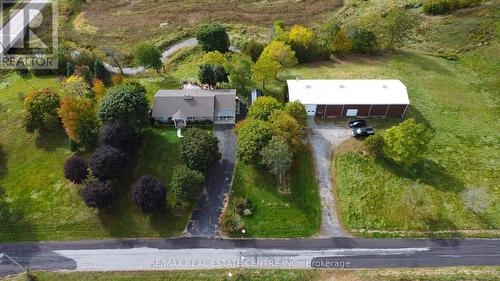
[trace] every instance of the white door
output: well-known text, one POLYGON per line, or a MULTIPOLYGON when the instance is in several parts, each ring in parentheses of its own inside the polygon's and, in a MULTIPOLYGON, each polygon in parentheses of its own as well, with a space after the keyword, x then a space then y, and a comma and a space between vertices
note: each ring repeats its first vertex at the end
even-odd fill
POLYGON ((315 116, 316 112, 317 105, 305 105, 305 108, 308 116, 315 116))

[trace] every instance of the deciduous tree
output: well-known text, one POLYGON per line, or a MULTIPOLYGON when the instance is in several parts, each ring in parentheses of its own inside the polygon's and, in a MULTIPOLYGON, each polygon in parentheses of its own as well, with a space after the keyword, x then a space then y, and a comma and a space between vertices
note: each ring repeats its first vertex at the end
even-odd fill
POLYGON ((249 108, 248 115, 249 117, 257 119, 264 121, 267 121, 274 111, 282 109, 283 107, 281 103, 273 97, 263 96, 256 99, 249 108))
POLYGON ((170 181, 170 186, 169 193, 170 203, 177 207, 183 207, 186 201, 187 196, 190 194, 201 191, 202 186, 204 179, 204 177, 202 173, 198 171, 189 169, 186 165, 177 165, 174 170, 172 177, 170 181))
POLYGON ((266 81, 270 80, 275 79, 277 75, 281 69, 281 65, 277 62, 269 57, 265 57, 261 56, 257 61, 252 68, 253 79, 257 82, 262 82, 262 88, 265 89, 265 85, 266 81))
POLYGON ((228 35, 225 29, 222 25, 218 24, 205 24, 198 27, 196 35, 196 38, 201 45, 205 52, 218 51, 221 53, 225 53, 229 50, 230 44, 230 40, 228 35))
POLYGON ((408 38, 413 30, 417 23, 414 17, 404 9, 400 7, 393 7, 388 13, 385 19, 385 29, 388 36, 387 41, 387 45, 389 48, 393 48, 402 44, 404 40, 408 38))
POLYGON ((37 129, 42 129, 49 130, 57 126, 59 122, 57 110, 58 110, 60 103, 60 97, 54 90, 47 88, 30 91, 24 101, 24 109, 23 122, 27 131, 32 132, 37 129))
POLYGON ((425 125, 416 123, 414 119, 410 118, 401 123, 386 130, 384 137, 385 147, 385 151, 387 155, 393 158, 396 162, 409 165, 414 164, 423 154, 426 150, 429 143, 432 137, 431 133, 425 125))
POLYGON ((81 140, 78 134, 78 128, 81 123, 85 122, 89 122, 89 120, 96 120, 95 112, 91 101, 87 98, 75 96, 66 96, 62 99, 60 108, 58 112, 63 124, 63 126, 69 138, 74 141, 80 142, 81 140))
POLYGON ((146 68, 151 68, 155 69, 158 74, 160 74, 162 65, 162 60, 161 62, 162 55, 160 50, 155 46, 151 44, 143 43, 137 47, 135 53, 135 57, 137 64, 146 68))
POLYGON ((285 185, 286 180, 285 179, 287 171, 290 169, 292 162, 292 153, 290 152, 286 141, 279 137, 273 137, 260 153, 261 154, 262 162, 269 170, 270 172, 278 177, 278 181, 281 188, 280 189, 283 193, 283 188, 285 185))
POLYGON ((292 102, 288 102, 285 106, 284 111, 295 119, 301 127, 301 128, 305 128, 307 125, 307 113, 305 108, 303 104, 299 101, 294 101, 292 102))
POLYGON ((252 74, 252 69, 253 63, 250 57, 240 54, 234 54, 229 61, 226 66, 229 74, 228 78, 232 85, 237 89, 244 90, 247 86, 251 84, 252 74))
POLYGON ((128 153, 132 153, 136 151, 140 146, 142 141, 140 135, 128 124, 122 120, 116 120, 104 124, 101 128, 99 134, 99 144, 105 146, 111 146, 116 148, 124 152, 128 153))
POLYGON ((91 170, 93 175, 102 181, 115 179, 118 177, 125 167, 127 158, 125 153, 113 147, 109 146, 103 146, 96 149, 96 150, 91 157, 89 164, 91 170))
POLYGON ((237 147, 237 156, 239 160, 246 164, 257 166, 262 164, 260 152, 268 143, 273 136, 273 132, 270 127, 268 122, 267 122, 251 118, 246 120, 245 121, 238 132, 237 147))
POLYGON ((190 128, 185 131, 184 136, 181 141, 181 157, 182 159, 190 169, 206 172, 208 168, 214 165, 221 157, 218 146, 218 139, 213 133, 199 128, 190 128))
POLYGON ((147 214, 154 212, 160 209, 166 202, 166 198, 167 194, 165 186, 157 179, 151 176, 143 176, 133 185, 132 190, 132 197, 134 202, 140 211, 147 214))
POLYGON ((110 205, 113 199, 113 192, 112 188, 109 183, 98 181, 92 181, 86 186, 82 192, 82 197, 85 203, 88 207, 100 209, 104 208, 110 205))
POLYGON ((117 120, 122 120, 126 122, 138 132, 140 132, 149 125, 149 104, 145 95, 145 88, 138 84, 127 83, 117 86, 111 88, 107 91, 106 95, 102 101, 98 114, 99 119, 104 123, 117 120))
POLYGON ((273 135, 280 138, 281 140, 285 141, 288 147, 289 151, 293 154, 299 149, 301 145, 302 133, 301 128, 297 121, 293 117, 289 115, 285 112, 281 110, 277 110, 271 115, 269 119, 270 125, 273 131, 273 135))
POLYGON ((72 182, 72 183, 79 184, 83 183, 87 178, 89 174, 88 167, 87 163, 86 162, 83 158, 75 156, 72 156, 66 160, 64 167, 64 174, 65 178, 72 182))

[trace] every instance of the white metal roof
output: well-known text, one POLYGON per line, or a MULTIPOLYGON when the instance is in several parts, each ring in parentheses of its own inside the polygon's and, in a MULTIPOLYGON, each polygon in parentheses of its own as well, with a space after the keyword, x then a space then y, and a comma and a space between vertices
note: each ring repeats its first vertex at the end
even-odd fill
POLYGON ((410 104, 406 87, 400 80, 287 80, 290 101, 295 101, 297 100, 306 105, 311 104, 324 104, 329 105, 340 104, 410 104))

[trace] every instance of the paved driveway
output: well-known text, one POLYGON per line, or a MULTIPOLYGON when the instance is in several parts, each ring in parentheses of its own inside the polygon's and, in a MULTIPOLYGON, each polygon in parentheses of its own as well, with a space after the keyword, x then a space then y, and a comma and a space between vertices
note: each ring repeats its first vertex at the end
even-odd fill
POLYGON ((236 137, 233 131, 233 125, 215 125, 214 131, 219 140, 219 150, 222 155, 221 160, 213 167, 208 172, 206 178, 206 186, 201 196, 198 201, 187 228, 187 232, 194 236, 216 237, 218 221, 221 214, 225 199, 231 188, 230 184, 233 176, 236 158, 236 137))
POLYGON ((339 125, 332 122, 324 123, 316 123, 312 117, 308 121, 308 138, 313 150, 316 177, 320 191, 320 196, 322 207, 322 220, 321 235, 328 237, 347 237, 348 235, 343 229, 339 222, 336 210, 334 196, 334 192, 332 184, 331 165, 331 157, 335 148, 350 137, 350 130, 344 125, 339 125))

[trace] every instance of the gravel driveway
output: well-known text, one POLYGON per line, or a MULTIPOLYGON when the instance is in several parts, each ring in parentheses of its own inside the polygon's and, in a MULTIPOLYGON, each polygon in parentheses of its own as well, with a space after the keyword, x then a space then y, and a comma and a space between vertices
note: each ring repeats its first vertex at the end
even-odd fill
POLYGON ((309 118, 307 131, 309 142, 312 146, 315 166, 315 174, 320 190, 320 198, 322 206, 322 220, 321 235, 328 237, 348 237, 349 235, 343 229, 339 222, 336 210, 334 196, 334 191, 332 186, 331 163, 331 157, 335 148, 350 137, 350 130, 344 125, 340 125, 332 123, 326 123, 320 124, 315 122, 313 118, 309 118))

